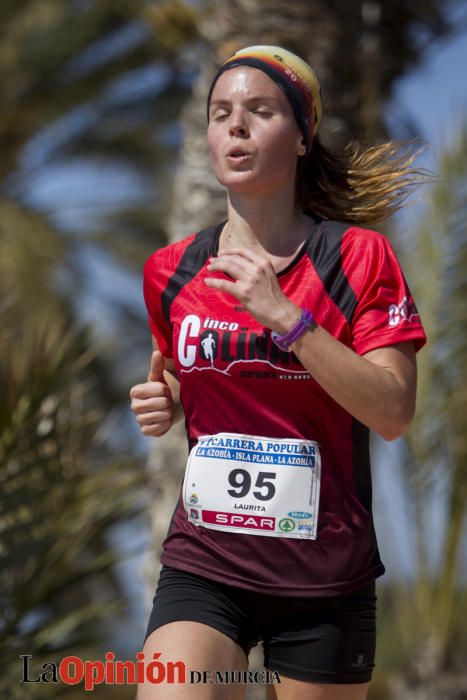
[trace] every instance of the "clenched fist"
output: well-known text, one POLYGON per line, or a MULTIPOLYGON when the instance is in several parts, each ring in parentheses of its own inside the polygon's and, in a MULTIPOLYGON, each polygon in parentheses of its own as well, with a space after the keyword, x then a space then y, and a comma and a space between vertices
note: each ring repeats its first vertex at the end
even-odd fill
POLYGON ((133 386, 130 391, 131 403, 131 408, 135 415, 143 434, 148 436, 159 437, 163 435, 170 429, 173 419, 173 399, 171 391, 163 375, 164 365, 164 358, 161 352, 157 350, 153 352, 147 382, 133 386))

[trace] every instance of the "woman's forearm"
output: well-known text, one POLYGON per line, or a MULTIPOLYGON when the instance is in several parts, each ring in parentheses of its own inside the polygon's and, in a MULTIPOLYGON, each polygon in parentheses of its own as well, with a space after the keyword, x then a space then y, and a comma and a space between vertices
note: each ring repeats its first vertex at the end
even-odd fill
MULTIPOLYGON (((415 407, 416 372, 415 357, 412 343, 375 350, 365 356, 360 356, 336 339, 322 327, 315 326, 292 343, 291 348, 302 364, 312 376, 333 399, 359 421, 388 440, 396 439, 406 430, 412 419, 415 407)), ((286 330, 290 325, 290 314, 288 324, 283 326, 286 330)), ((297 307, 295 316, 298 318, 300 311, 297 307)))

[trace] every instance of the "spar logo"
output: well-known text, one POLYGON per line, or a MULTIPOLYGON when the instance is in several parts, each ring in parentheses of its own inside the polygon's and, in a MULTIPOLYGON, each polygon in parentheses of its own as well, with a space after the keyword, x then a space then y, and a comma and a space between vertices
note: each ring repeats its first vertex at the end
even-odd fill
POLYGON ((209 510, 202 510, 202 518, 203 522, 224 526, 239 527, 250 529, 275 531, 275 517, 269 517, 257 516, 249 514, 235 514, 227 512, 221 512, 209 510))

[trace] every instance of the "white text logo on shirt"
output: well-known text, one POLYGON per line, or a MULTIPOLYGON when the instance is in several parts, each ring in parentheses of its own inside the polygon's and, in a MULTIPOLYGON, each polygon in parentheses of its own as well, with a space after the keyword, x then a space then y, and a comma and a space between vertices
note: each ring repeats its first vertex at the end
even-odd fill
POLYGON ((395 327, 404 321, 412 321, 420 316, 419 315, 413 302, 409 302, 407 296, 404 296, 402 300, 399 304, 391 304, 389 308, 389 318, 388 323, 390 327, 395 327))
POLYGON ((281 350, 272 342, 270 330, 265 328, 254 331, 233 321, 214 319, 209 316, 204 318, 192 313, 185 316, 181 322, 177 345, 177 353, 182 372, 203 371, 208 370, 230 375, 233 366, 238 365, 239 375, 264 379, 291 379, 310 380, 311 376, 299 362, 298 358, 292 353, 281 350), (258 363, 266 364, 265 371, 258 369, 258 363), (289 369, 288 365, 297 366, 289 369))

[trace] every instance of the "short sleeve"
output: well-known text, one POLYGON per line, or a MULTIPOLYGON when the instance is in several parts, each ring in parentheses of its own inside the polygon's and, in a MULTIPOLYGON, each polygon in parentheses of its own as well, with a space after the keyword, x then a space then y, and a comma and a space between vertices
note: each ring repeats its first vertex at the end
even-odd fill
POLYGON ((164 266, 163 257, 160 250, 155 252, 146 262, 144 266, 143 277, 143 293, 148 315, 148 320, 151 331, 156 340, 162 355, 169 358, 173 358, 172 326, 163 306, 163 292, 166 287, 168 280, 167 271, 164 271, 164 266))
POLYGON ((354 254, 352 286, 356 294, 356 306, 352 322, 353 347, 358 354, 363 354, 377 348, 404 342, 413 341, 416 353, 426 344, 426 337, 417 308, 395 253, 389 241, 380 233, 362 230, 357 246, 353 246, 354 254))

